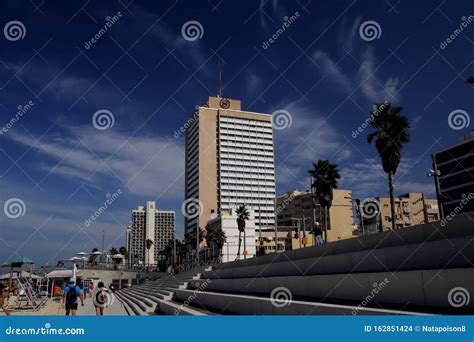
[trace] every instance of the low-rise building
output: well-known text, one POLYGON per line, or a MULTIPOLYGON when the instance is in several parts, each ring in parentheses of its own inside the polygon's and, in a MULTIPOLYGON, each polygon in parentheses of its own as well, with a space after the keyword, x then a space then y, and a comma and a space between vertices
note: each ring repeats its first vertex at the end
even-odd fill
POLYGON ((213 214, 207 224, 209 224, 213 229, 217 230, 222 229, 226 236, 226 241, 222 249, 222 261, 227 262, 236 261, 238 255, 240 259, 249 258, 256 256, 255 223, 255 213, 252 209, 248 209, 249 214, 249 218, 246 222, 245 233, 245 245, 244 242, 244 234, 241 235, 242 243, 241 242, 240 257, 238 253, 239 235, 237 220, 236 209, 233 208, 228 210, 222 211, 221 215, 217 215, 213 214))
MULTIPOLYGON (((277 217, 277 224, 280 231, 280 227, 296 227, 300 224, 300 231, 312 232, 314 228, 318 226, 322 228, 323 224, 320 220, 322 208, 316 200, 313 206, 311 191, 304 191, 294 190, 277 197, 277 207, 276 211, 277 217)), ((327 242, 337 241, 357 236, 357 230, 355 229, 352 199, 352 190, 336 189, 333 192, 333 201, 329 211, 327 235, 327 242)))
MULTIPOLYGON (((396 219, 396 228, 400 228, 432 222, 441 220, 439 212, 438 203, 436 199, 425 198, 423 193, 408 193, 394 198, 396 219)), ((382 231, 392 230, 390 197, 377 197, 372 200, 367 200, 362 202, 366 209, 361 208, 364 234, 370 234, 382 231)))

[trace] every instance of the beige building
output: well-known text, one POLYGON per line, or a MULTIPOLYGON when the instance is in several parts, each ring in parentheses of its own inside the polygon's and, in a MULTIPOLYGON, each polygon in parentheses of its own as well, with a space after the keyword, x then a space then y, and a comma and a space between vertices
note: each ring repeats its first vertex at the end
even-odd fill
MULTIPOLYGON (((432 222, 440 220, 438 204, 437 200, 425 198, 422 193, 408 193, 394 198, 395 200, 396 227, 400 228, 432 222)), ((373 216, 373 214, 365 215, 364 220, 364 231, 371 233, 379 231, 392 230, 391 219, 390 197, 377 197, 375 202, 380 209, 380 215, 373 216)))
POLYGON ((298 232, 294 227, 279 227, 276 234, 275 233, 274 229, 264 229, 260 232, 255 232, 256 238, 256 249, 263 247, 265 254, 270 254, 274 253, 278 245, 278 252, 280 252, 312 246, 314 245, 314 236, 309 232, 304 233, 303 231, 298 232), (275 239, 277 239, 277 243, 275 243, 275 239))
MULTIPOLYGON (((315 224, 322 228, 324 224, 319 224, 320 218, 321 208, 316 200, 314 207, 312 204, 312 197, 310 191, 300 191, 297 190, 288 192, 284 195, 277 197, 277 207, 276 209, 278 230, 287 227, 296 227, 300 223, 300 231, 310 232, 314 229, 315 224)), ((352 199, 352 190, 335 189, 333 193, 333 201, 329 211, 329 218, 327 234, 327 241, 332 242, 357 236, 357 232, 354 221, 352 199)))
POLYGON ((188 120, 186 129, 185 190, 186 203, 193 203, 200 206, 199 214, 194 212, 189 214, 184 210, 186 232, 195 232, 199 226, 203 228, 210 219, 212 215, 233 209, 240 205, 244 204, 255 212, 255 221, 256 229, 261 226, 268 227, 275 227, 275 181, 273 135, 271 115, 266 114, 241 111, 241 101, 216 97, 209 97, 208 101, 197 109, 192 118, 188 120))

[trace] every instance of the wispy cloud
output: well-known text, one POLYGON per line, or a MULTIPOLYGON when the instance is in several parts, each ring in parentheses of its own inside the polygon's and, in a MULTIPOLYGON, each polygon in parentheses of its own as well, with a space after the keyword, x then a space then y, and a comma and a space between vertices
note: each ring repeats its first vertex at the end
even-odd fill
POLYGON ((167 197, 176 198, 182 196, 180 177, 184 169, 183 158, 183 151, 171 140, 150 136, 130 137, 118 131, 99 131, 93 128, 81 126, 67 128, 71 137, 66 140, 56 137, 43 138, 40 145, 32 138, 23 134, 9 135, 16 142, 30 147, 52 158, 54 162, 41 165, 42 169, 47 171, 46 177, 50 174, 55 174, 99 187, 104 181, 113 179, 119 184, 133 193, 149 196, 158 196, 166 194, 167 197), (160 180, 151 184, 151 180, 160 180))

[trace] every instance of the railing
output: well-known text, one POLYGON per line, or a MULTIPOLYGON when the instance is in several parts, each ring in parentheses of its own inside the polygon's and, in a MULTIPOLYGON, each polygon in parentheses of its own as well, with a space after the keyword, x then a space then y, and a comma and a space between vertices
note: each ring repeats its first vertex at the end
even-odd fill
POLYGON ((182 272, 186 271, 200 267, 206 266, 210 266, 215 264, 222 263, 222 257, 218 251, 214 252, 209 249, 199 251, 199 254, 195 253, 182 260, 182 261, 178 267, 179 271, 182 272))

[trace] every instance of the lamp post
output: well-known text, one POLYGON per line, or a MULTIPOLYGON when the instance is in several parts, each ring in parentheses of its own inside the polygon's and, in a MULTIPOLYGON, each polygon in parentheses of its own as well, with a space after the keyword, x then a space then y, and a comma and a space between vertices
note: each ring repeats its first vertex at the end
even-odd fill
POLYGON ((440 220, 444 220, 444 211, 443 207, 441 203, 441 193, 439 181, 439 176, 440 178, 441 173, 437 168, 436 162, 435 161, 434 156, 432 156, 433 160, 434 170, 430 170, 427 174, 428 177, 433 177, 435 182, 435 186, 438 204, 440 216, 440 220))

